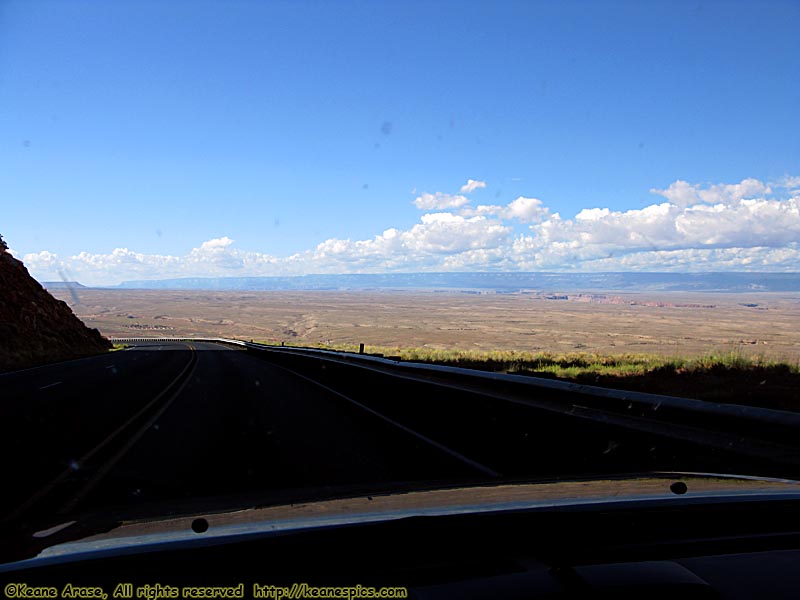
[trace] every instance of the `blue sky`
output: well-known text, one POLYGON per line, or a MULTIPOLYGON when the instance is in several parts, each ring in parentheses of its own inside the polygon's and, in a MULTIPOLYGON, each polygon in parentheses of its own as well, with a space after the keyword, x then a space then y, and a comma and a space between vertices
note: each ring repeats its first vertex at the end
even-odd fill
POLYGON ((0 233, 39 279, 57 278, 59 269, 86 283, 111 284, 126 278, 396 270, 735 269, 800 270, 800 115, 800 2, 125 2, 26 1, 0 4, 0 233), (469 178, 486 184, 461 193, 469 178))

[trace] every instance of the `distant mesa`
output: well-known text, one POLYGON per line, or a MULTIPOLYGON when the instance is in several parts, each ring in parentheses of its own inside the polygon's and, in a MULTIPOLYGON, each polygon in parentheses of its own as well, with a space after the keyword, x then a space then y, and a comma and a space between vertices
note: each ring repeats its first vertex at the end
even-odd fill
POLYGON ((259 277, 202 277, 156 280, 125 281, 116 287, 126 289, 243 291, 363 290, 418 290, 441 291, 454 290, 471 293, 568 292, 586 291, 669 292, 777 292, 800 291, 800 273, 730 272, 688 273, 624 272, 570 273, 539 272, 450 272, 440 273, 351 274, 259 277))
POLYGON ((55 290, 66 289, 85 288, 87 287, 75 281, 51 281, 47 282, 41 282, 41 285, 46 289, 51 289, 55 290))
POLYGON ((111 347, 110 342, 101 336, 98 330, 88 328, 74 314, 66 303, 56 299, 29 274, 23 263, 11 255, 0 237, 0 293, 2 297, 0 304, 0 372, 25 368, 42 364, 103 353, 111 347))

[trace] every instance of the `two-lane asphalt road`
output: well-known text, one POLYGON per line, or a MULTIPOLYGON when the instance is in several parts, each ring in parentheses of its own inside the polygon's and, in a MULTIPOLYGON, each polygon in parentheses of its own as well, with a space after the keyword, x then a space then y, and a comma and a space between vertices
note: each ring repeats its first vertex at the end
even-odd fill
POLYGON ((5 492, 0 498, 3 515, 30 495, 31 491, 45 485, 60 473, 69 468, 78 469, 80 460, 168 385, 185 366, 192 355, 188 346, 152 345, 94 357, 64 362, 0 375, 0 421, 3 430, 0 436, 0 450, 3 457, 3 476, 5 492))
POLYGON ((417 485, 510 478, 546 478, 660 470, 732 473, 749 466, 758 474, 781 447, 742 447, 738 432, 696 435, 696 428, 602 410, 591 404, 604 396, 573 398, 545 386, 517 389, 498 381, 493 388, 480 389, 463 379, 408 376, 408 372, 372 368, 366 363, 294 352, 243 348, 214 342, 137 342, 134 348, 101 356, 0 375, 0 441, 4 494, 0 495, 0 525, 34 519, 123 506, 124 513, 172 510, 231 502, 243 505, 288 501, 349 491, 398 490, 417 485))
POLYGON ((369 483, 455 479, 485 475, 469 463, 364 410, 308 380, 238 349, 210 343, 152 342, 102 356, 0 375, 0 420, 6 430, 0 441, 1 455, 7 457, 4 477, 7 493, 2 499, 2 514, 18 517, 27 513, 79 510, 153 502, 369 483))

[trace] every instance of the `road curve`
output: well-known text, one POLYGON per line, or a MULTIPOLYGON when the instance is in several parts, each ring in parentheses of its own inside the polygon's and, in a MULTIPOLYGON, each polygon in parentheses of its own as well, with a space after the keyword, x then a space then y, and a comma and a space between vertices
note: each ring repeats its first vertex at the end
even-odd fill
POLYGON ((453 480, 486 476, 477 463, 347 401, 333 391, 240 350, 213 343, 139 343, 125 351, 0 376, 3 398, 0 408, 1 422, 14 424, 12 434, 0 439, 3 455, 17 457, 5 471, 12 491, 2 499, 2 515, 15 518, 190 499, 380 483, 453 480))
MULTIPOLYGON (((470 388, 452 380, 412 378, 343 361, 201 341, 136 342, 130 350, 0 375, 0 421, 6 430, 0 438, 7 492, 0 497, 0 525, 115 508, 126 514, 156 514, 211 505, 253 505, 376 489, 398 490, 418 486, 505 478, 536 479, 668 470, 768 474, 760 458, 749 459, 734 446, 709 445, 685 436, 682 429, 575 404, 563 411, 513 400, 519 392, 498 381, 494 390, 470 388)), ((525 391, 541 403, 556 392, 545 388, 525 391)))

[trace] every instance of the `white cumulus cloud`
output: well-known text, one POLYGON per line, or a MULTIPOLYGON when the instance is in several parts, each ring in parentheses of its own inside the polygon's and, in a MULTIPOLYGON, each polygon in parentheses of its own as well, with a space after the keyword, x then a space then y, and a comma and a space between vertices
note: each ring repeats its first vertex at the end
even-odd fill
POLYGON ((692 184, 679 180, 671 184, 666 190, 654 189, 649 190, 653 193, 662 195, 675 205, 683 207, 698 203, 725 204, 733 203, 745 198, 752 198, 771 193, 770 186, 756 179, 751 178, 742 180, 739 184, 718 184, 705 188, 697 184, 692 184))
POLYGON ((464 216, 493 216, 505 220, 514 220, 524 223, 533 223, 541 221, 549 215, 549 211, 539 199, 520 196, 509 204, 504 206, 496 205, 479 205, 475 207, 464 207, 459 213, 464 216))
POLYGON ((389 228, 371 238, 358 240, 330 238, 302 252, 282 257, 237 248, 234 240, 226 236, 207 240, 182 255, 147 254, 121 247, 106 253, 81 252, 64 258, 45 249, 21 257, 33 275, 42 280, 58 280, 60 271, 87 285, 110 285, 126 280, 213 276, 265 276, 322 273, 505 269, 510 270, 765 270, 800 271, 800 195, 794 189, 800 179, 787 176, 780 182, 770 184, 747 178, 738 183, 703 185, 677 180, 664 189, 652 190, 665 200, 638 209, 616 210, 588 203, 570 218, 552 211, 538 198, 521 196, 507 204, 470 206, 467 197, 441 193, 420 195, 414 203, 425 212, 415 224, 405 229, 389 228))
POLYGON ((310 263, 327 271, 341 269, 340 263, 356 264, 360 269, 389 268, 426 268, 440 263, 443 257, 477 250, 495 248, 501 245, 511 230, 498 221, 478 216, 469 218, 449 213, 431 213, 422 216, 420 223, 405 231, 390 229, 370 240, 355 241, 336 239, 330 239, 318 245, 312 254, 306 257, 310 263))
POLYGON ((414 200, 416 207, 422 210, 438 210, 462 207, 470 201, 463 195, 453 195, 440 192, 432 193, 424 193, 414 200))
POLYGON ((540 221, 548 216, 549 210, 544 207, 542 201, 536 198, 531 198, 520 196, 511 202, 501 214, 504 219, 516 219, 524 223, 531 223, 540 221))
MULTIPOLYGON (((668 202, 628 211, 611 211, 607 209, 584 209, 572 219, 562 219, 557 215, 532 226, 530 234, 520 236, 513 242, 514 254, 527 266, 575 268, 579 263, 588 268, 589 262, 604 258, 643 253, 651 259, 651 268, 657 269, 662 266, 655 253, 667 250, 686 250, 762 248, 793 248, 800 240, 800 196, 782 200, 762 198, 733 200, 711 205, 700 203, 685 207, 668 202)), ((727 263, 718 264, 721 254, 703 253, 694 255, 699 259, 705 258, 709 261, 701 264, 711 269, 724 267, 727 263)), ((778 264, 784 268, 788 263, 784 260, 778 264)), ((800 262, 793 267, 800 269, 800 262)))
POLYGON ((773 184, 773 186, 790 190, 795 191, 800 191, 800 176, 790 176, 786 175, 778 181, 773 184))
POLYGON ((486 182, 478 180, 468 179, 466 184, 462 185, 460 189, 460 193, 470 193, 480 188, 486 188, 486 182))

